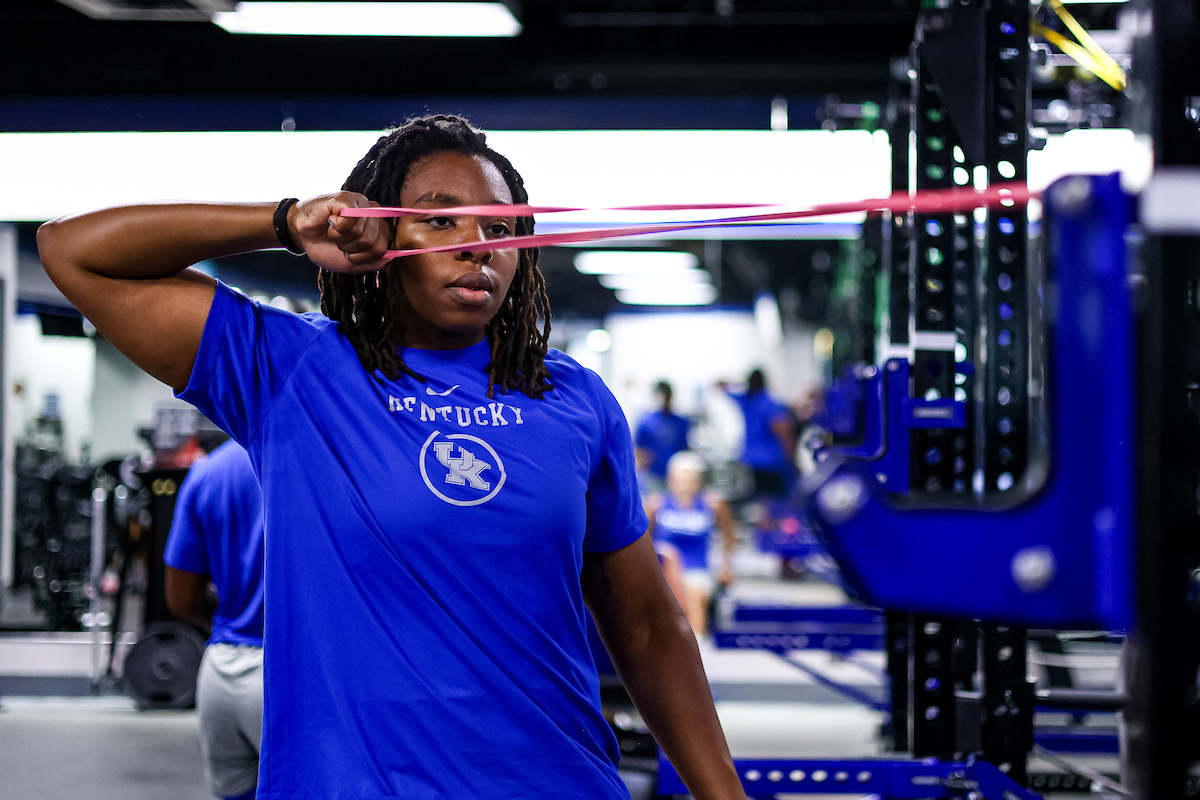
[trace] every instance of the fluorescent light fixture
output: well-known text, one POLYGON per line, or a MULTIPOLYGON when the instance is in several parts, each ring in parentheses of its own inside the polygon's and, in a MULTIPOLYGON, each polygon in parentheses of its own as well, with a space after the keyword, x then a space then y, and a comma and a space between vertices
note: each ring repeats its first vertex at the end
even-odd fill
POLYGON ((1074 129, 1060 135, 1049 135, 1043 149, 1030 151, 1028 158, 1028 185, 1031 190, 1042 191, 1058 178, 1068 175, 1101 175, 1119 171, 1122 175, 1122 185, 1129 189, 1140 189, 1148 179, 1153 169, 1153 150, 1148 138, 1136 136, 1132 130, 1115 128, 1074 129))
POLYGON ((459 37, 514 37, 521 33, 522 27, 505 4, 498 2, 293 2, 249 1, 237 3, 233 12, 216 12, 212 18, 213 22, 230 33, 247 34, 331 36, 459 37))
POLYGON ((1130 0, 1060 0, 1064 5, 1069 4, 1112 4, 1128 2, 1130 0))
POLYGON ((585 338, 585 346, 592 351, 598 353, 602 353, 608 351, 612 345, 612 336, 608 331, 602 328, 598 328, 590 331, 585 338))
POLYGON ((753 313, 760 340, 766 349, 776 349, 782 345, 783 337, 781 316, 777 301, 773 295, 764 292, 758 295, 753 306, 753 313))
POLYGON ((683 306, 706 305, 712 303, 717 297, 717 289, 709 284, 694 284, 663 288, 658 287, 617 290, 616 297, 619 302, 630 305, 683 306))
MULTIPOLYGON (((488 142, 519 168, 532 199, 539 204, 589 208, 669 203, 775 203, 798 206, 885 196, 890 192, 890 148, 866 131, 750 131, 746 130, 567 131, 489 131, 488 142)), ((163 199, 248 202, 275 197, 307 197, 335 190, 379 137, 379 130, 359 131, 271 131, 0 133, 0 221, 38 221, 106 206, 163 199)), ((667 235, 672 239, 737 238, 856 238, 862 214, 819 223, 690 231, 667 235)), ((609 225, 609 214, 571 219, 577 228, 609 225)), ((538 219, 538 230, 559 231, 557 214, 538 219)), ((647 211, 640 221, 660 221, 662 216, 647 211)), ((619 241, 623 249, 636 246, 627 239, 619 241)))
POLYGON ((603 251, 587 251, 576 254, 573 261, 578 272, 591 275, 640 274, 662 275, 667 273, 684 272, 696 269, 699 260, 693 253, 674 251, 633 251, 605 250, 603 251))
POLYGON ((622 273, 599 275, 599 281, 604 287, 615 290, 660 287, 665 288, 684 287, 712 283, 708 271, 697 269, 666 273, 622 273))

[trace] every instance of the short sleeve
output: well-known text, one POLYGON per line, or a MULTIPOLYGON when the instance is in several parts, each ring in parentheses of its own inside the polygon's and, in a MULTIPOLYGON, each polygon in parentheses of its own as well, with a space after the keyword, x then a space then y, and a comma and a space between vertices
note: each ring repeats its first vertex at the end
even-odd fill
POLYGON ((261 425, 300 359, 325 328, 332 325, 328 318, 296 314, 259 304, 219 282, 205 326, 200 346, 188 385, 176 396, 190 403, 245 447, 261 425))
POLYGON ((178 495, 173 518, 163 557, 167 565, 186 572, 203 575, 210 573, 203 523, 198 514, 204 461, 193 467, 183 482, 178 495))
POLYGON ((623 412, 612 394, 597 376, 589 375, 595 385, 603 427, 603 449, 591 477, 587 494, 587 524, 584 546, 585 552, 609 552, 623 548, 640 538, 648 529, 648 520, 644 511, 637 482, 633 454, 633 438, 623 412))
POLYGON ((637 448, 651 449, 655 445, 655 441, 650 421, 650 417, 646 416, 639 424, 636 430, 635 444, 637 448))

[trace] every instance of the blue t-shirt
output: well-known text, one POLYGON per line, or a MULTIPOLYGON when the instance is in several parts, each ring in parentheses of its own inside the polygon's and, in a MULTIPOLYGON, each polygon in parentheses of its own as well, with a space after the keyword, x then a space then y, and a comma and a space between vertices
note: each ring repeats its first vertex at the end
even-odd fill
POLYGON ((670 493, 665 493, 655 515, 654 540, 670 543, 680 551, 683 569, 695 569, 706 570, 710 567, 708 553, 711 535, 715 526, 715 511, 704 497, 698 495, 688 507, 681 507, 670 493))
POLYGON ((487 398, 487 342, 457 351, 404 350, 405 362, 428 382, 368 375, 335 322, 317 314, 297 315, 253 302, 219 283, 189 383, 181 394, 247 447, 262 486, 267 534, 264 721, 258 797, 273 800, 524 798, 545 796, 628 799, 615 767, 620 751, 599 709, 599 681, 589 648, 579 579, 585 552, 607 552, 628 546, 647 530, 633 470, 632 438, 619 405, 597 376, 555 350, 545 358, 555 388, 538 401, 518 392, 487 398))
POLYGON ((745 440, 742 461, 752 468, 767 471, 787 471, 791 465, 790 458, 785 454, 771 427, 772 422, 781 419, 786 419, 786 407, 772 399, 765 390, 752 393, 730 395, 741 408, 745 422, 745 440))
POLYGON ((647 468, 650 473, 664 479, 668 460, 677 452, 687 449, 689 420, 664 409, 645 416, 638 425, 635 439, 636 447, 653 452, 653 460, 647 468))
POLYGON ((261 646, 263 633, 263 572, 264 564, 262 495, 246 450, 230 440, 193 465, 181 486, 164 555, 165 563, 179 570, 209 576, 217 588, 219 603, 214 613, 210 641, 261 646))

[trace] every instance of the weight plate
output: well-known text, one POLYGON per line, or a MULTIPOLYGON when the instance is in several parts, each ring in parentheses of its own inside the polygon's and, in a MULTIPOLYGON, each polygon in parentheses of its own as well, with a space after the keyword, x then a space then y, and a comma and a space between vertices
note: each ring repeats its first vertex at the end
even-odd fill
POLYGON ((197 677, 204 648, 204 639, 189 626, 176 622, 157 622, 147 626, 144 635, 131 649, 124 661, 123 688, 143 709, 185 709, 195 704, 197 677))

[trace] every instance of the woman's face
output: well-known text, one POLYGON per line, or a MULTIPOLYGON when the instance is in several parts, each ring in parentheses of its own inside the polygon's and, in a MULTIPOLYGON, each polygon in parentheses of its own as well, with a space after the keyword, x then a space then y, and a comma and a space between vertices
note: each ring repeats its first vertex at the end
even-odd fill
MULTIPOLYGON (((395 261, 390 268, 391 279, 399 279, 403 295, 400 301, 406 346, 427 349, 448 349, 464 347, 483 341, 485 325, 495 316, 509 289, 518 264, 519 250, 511 248, 485 252, 443 252, 408 257, 395 261)), ((515 234, 515 217, 479 217, 438 215, 438 209, 468 205, 512 204, 512 196, 499 170, 486 157, 443 151, 422 158, 411 166, 401 190, 401 206, 429 210, 428 214, 398 218, 395 241, 397 249, 413 249, 510 237, 515 234)))
POLYGON ((678 497, 689 498, 699 493, 703 485, 703 478, 701 474, 693 469, 677 467, 668 471, 666 481, 669 491, 678 497))

